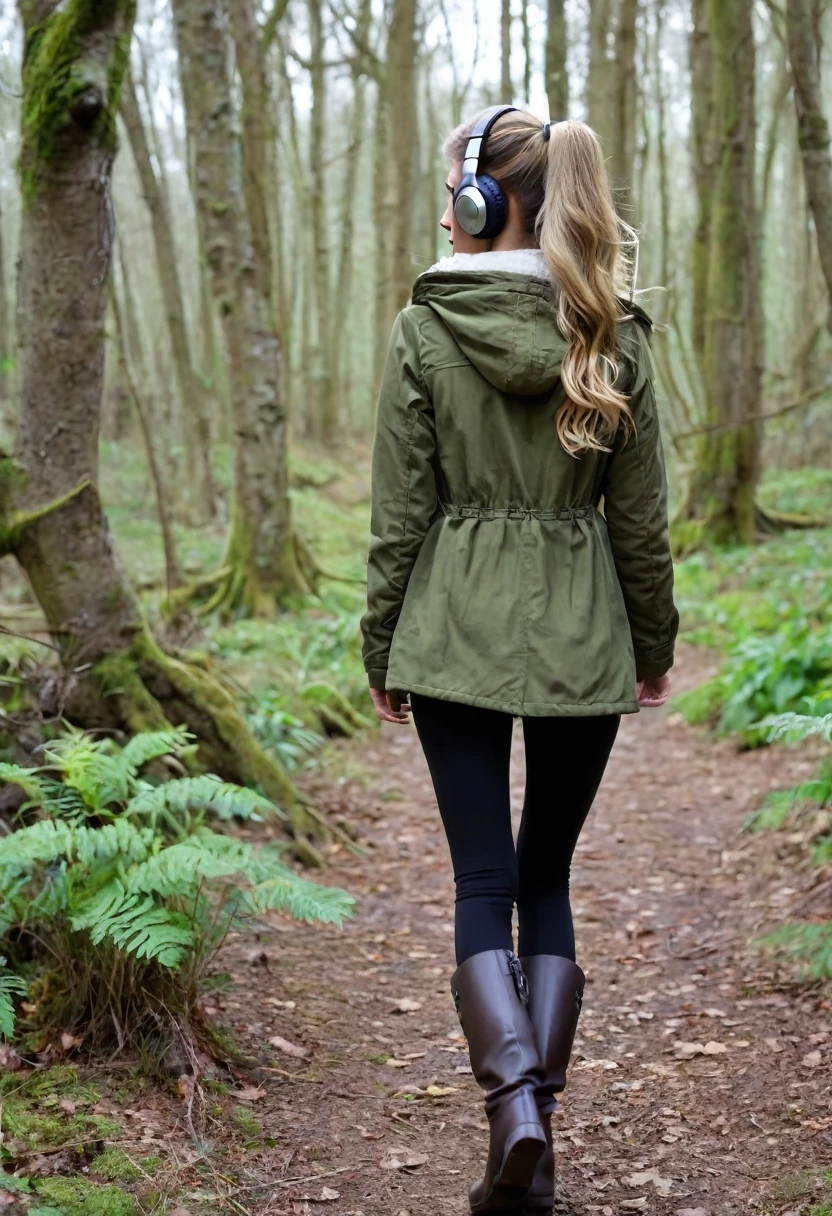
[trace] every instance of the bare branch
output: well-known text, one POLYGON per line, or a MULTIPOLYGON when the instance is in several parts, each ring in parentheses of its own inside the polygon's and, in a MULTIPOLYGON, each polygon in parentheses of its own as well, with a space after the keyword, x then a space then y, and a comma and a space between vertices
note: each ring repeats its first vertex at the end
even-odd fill
POLYGON ((289 0, 276 0, 274 7, 272 11, 264 24, 261 35, 261 45, 264 52, 269 49, 274 39, 278 29, 288 9, 289 0))
POLYGON ((832 384, 826 383, 809 390, 798 399, 775 410, 760 413, 729 422, 713 424, 696 428, 675 436, 675 440, 680 442, 700 435, 709 434, 723 433, 739 430, 751 424, 776 418, 797 410, 809 404, 832 391, 832 384))

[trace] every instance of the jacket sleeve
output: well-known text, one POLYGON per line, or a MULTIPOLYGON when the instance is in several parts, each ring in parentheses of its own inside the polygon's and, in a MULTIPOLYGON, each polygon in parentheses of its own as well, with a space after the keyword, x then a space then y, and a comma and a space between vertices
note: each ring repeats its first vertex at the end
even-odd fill
POLYGON ((652 360, 647 338, 637 324, 636 377, 630 400, 636 430, 625 440, 618 438, 608 463, 603 486, 605 515, 613 556, 629 619, 638 680, 664 675, 672 666, 679 617, 673 599, 673 565, 668 532, 668 504, 666 475, 653 380, 652 360))
POLYGON ((436 438, 433 409, 421 372, 419 329, 410 309, 402 311, 392 328, 378 406, 372 464, 371 536, 368 563, 367 609, 362 619, 363 656, 371 687, 385 689, 390 647, 413 567, 436 510, 437 495, 434 465, 436 438))

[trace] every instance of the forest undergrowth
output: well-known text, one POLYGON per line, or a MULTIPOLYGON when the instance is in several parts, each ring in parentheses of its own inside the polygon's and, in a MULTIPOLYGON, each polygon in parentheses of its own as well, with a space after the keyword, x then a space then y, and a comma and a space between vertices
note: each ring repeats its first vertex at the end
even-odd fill
MULTIPOLYGON (((294 460, 292 498, 298 524, 326 575, 320 592, 276 622, 204 620, 185 643, 206 652, 235 687, 261 743, 273 750, 340 831, 328 847, 326 880, 359 895, 357 918, 342 938, 325 929, 298 929, 285 913, 266 911, 259 928, 229 921, 198 1008, 251 1063, 205 1074, 196 1103, 183 1069, 150 1081, 151 1036, 122 1060, 103 1066, 76 1020, 56 1027, 49 1054, 27 1056, 21 1045, 0 1047, 0 1152, 7 1202, 32 1216, 206 1212, 214 1209, 262 1214, 307 1212, 318 1201, 344 1213, 421 1212, 430 1196, 420 1175, 425 1135, 458 1189, 457 1169, 467 1167, 475 1107, 462 1065, 425 1073, 434 1048, 388 1035, 416 1012, 383 1012, 379 1023, 353 992, 363 969, 383 986, 427 970, 432 988, 424 1008, 439 1019, 448 951, 447 867, 413 739, 379 738, 370 727, 358 636, 367 518, 366 451, 347 465, 306 453, 294 460), (429 842, 425 863, 444 889, 446 907, 430 899, 432 940, 388 958, 390 935, 408 897, 407 859, 417 846, 407 827, 413 797, 420 803, 418 838, 429 842), (308 1096, 320 1089, 371 1096, 379 1126, 340 1113, 326 1135, 313 1135, 308 1096), (361 1194, 361 1154, 393 1136, 380 1176, 394 1187, 361 1194), (335 1031, 341 1009, 356 1041, 394 1042, 394 1050, 361 1049, 335 1031), (397 1067, 420 1073, 420 1084, 391 1086, 387 1079, 397 1067), (463 1130, 461 1145, 449 1148, 444 1125, 463 1130)), ((707 830, 724 834, 729 862, 714 860, 720 897, 715 963, 728 962, 730 914, 753 889, 753 875, 731 871, 731 850, 787 871, 764 914, 755 914, 742 981, 731 1000, 773 1000, 788 992, 816 1019, 818 1042, 800 1040, 808 1096, 806 1137, 826 1140, 832 1121, 813 1113, 818 1068, 829 1070, 828 981, 832 975, 832 931, 829 920, 832 843, 832 528, 781 535, 753 548, 695 555, 678 566, 678 591, 685 647, 679 699, 661 725, 691 782, 698 771, 716 789, 753 777, 707 830)), ((639 1210, 712 1216, 751 1210, 795 1216, 831 1216, 832 1184, 819 1149, 800 1153, 801 1169, 788 1171, 777 1149, 770 1172, 759 1169, 750 1207, 734 1206, 734 1181, 723 1207, 668 1195, 663 1164, 635 1161, 630 1177, 657 1176, 631 1188, 621 1180, 620 1206, 571 1171, 576 1213, 639 1210)), ((117 541, 157 629, 173 628, 164 615, 164 568, 142 464, 120 449, 117 460, 105 459, 103 491, 117 541)), ((782 510, 832 512, 832 474, 811 469, 769 478, 762 499, 782 510)), ((43 663, 42 649, 21 637, 3 640, 0 709, 13 716, 31 665, 43 663)), ((182 566, 196 573, 219 559, 224 531, 222 519, 208 529, 176 529, 182 566)), ((0 573, 0 599, 15 612, 15 633, 31 636, 38 623, 21 585, 0 573)), ((37 1021, 37 1000, 10 981, 6 996, 23 1023, 37 1021)), ((633 798, 640 808, 649 797, 646 761, 633 742, 633 798)), ((650 921, 642 916, 625 936, 647 969, 650 921)), ((241 848, 269 841, 263 825, 249 819, 232 828, 241 848)), ((648 886, 677 861, 662 852, 674 846, 672 833, 656 845, 648 886)), ((769 1048, 760 1026, 760 1080, 774 1081, 766 1051, 782 1073, 781 1049, 769 1048)), ((666 1094, 702 1144, 706 1137, 683 1101, 666 1094)), ((627 862, 630 885, 640 887, 635 853, 627 862)), ((633 1009, 651 1011, 644 981, 633 1009)), ((458 1051, 458 1038, 446 1016, 445 1042, 458 1051)), ((664 1147, 684 1139, 675 1126, 665 1133, 664 1147)), ((602 1080, 604 1060, 584 1081, 602 1080)), ((585 904, 590 939, 595 912, 585 904)), ((720 999, 735 977, 723 974, 720 999)), ((587 849, 604 850, 596 832, 587 849)), ((709 958, 710 941, 692 957, 709 958)), ((600 1136, 619 1125, 598 1123, 600 1136)))

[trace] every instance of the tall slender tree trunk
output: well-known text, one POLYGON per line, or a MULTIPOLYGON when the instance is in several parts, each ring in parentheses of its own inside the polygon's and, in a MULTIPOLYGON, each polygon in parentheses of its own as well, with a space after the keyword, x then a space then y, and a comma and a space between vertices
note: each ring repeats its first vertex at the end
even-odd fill
POLYGON ((660 234, 659 281, 667 291, 672 292, 673 269, 671 265, 670 218, 671 205, 667 148, 667 103, 662 58, 662 44, 664 25, 664 8, 666 0, 655 0, 655 37, 653 63, 655 87, 656 132, 660 214, 660 234))
POLYGON ((771 92, 770 109, 764 144, 765 150, 761 172, 760 203, 761 224, 764 224, 768 214, 772 178, 776 156, 780 142, 783 116, 792 88, 792 77, 787 55, 784 48, 777 47, 779 53, 777 68, 771 92))
POLYGON ((390 128, 394 177, 394 198, 395 218, 392 255, 392 293, 390 327, 394 316, 407 302, 411 293, 414 275, 412 244, 413 240, 414 148, 416 133, 416 22, 417 0, 395 0, 389 38, 388 57, 388 70, 392 86, 390 104, 390 128))
POLYGON ((718 156, 711 227, 704 362, 707 399, 706 430, 698 444, 695 468, 683 514, 688 526, 677 533, 685 548, 708 540, 718 543, 750 543, 754 538, 756 486, 759 474, 760 324, 760 281, 755 164, 755 53, 752 0, 708 0, 708 20, 713 49, 718 156))
POLYGON ((386 63, 377 83, 374 127, 375 137, 373 180, 373 193, 375 218, 374 330, 373 375, 373 401, 378 397, 393 317, 392 264, 392 231, 395 221, 395 206, 393 196, 393 177, 390 160, 391 145, 390 68, 386 63))
POLYGON ((210 520, 216 512, 216 496, 210 460, 211 444, 209 417, 209 400, 204 383, 197 371, 189 339, 172 222, 167 199, 155 171, 134 85, 128 75, 122 94, 121 111, 151 221, 159 278, 171 342, 174 374, 183 417, 188 467, 188 494, 191 519, 198 521, 210 520))
POLYGON ((6 434, 11 435, 13 427, 12 392, 12 340, 11 311, 9 307, 6 283, 6 269, 2 213, 0 213, 0 444, 6 434))
POLYGON ((553 121, 561 121, 569 117, 569 83, 567 67, 568 36, 565 9, 565 0, 548 0, 545 66, 545 86, 549 103, 550 116, 553 121))
POLYGON ((325 165, 325 142, 327 99, 322 0, 308 0, 310 43, 312 104, 310 120, 309 154, 311 191, 309 203, 313 246, 314 327, 307 377, 310 432, 316 439, 331 443, 338 437, 337 398, 331 382, 331 366, 328 347, 331 324, 330 291, 330 251, 328 235, 327 190, 327 173, 325 165))
POLYGON ((286 413, 283 392, 281 354, 269 294, 263 294, 269 278, 257 271, 242 183, 234 122, 226 21, 218 0, 174 0, 174 14, 187 119, 194 163, 195 199, 213 298, 221 321, 227 354, 234 434, 234 496, 230 529, 223 569, 202 586, 217 585, 207 607, 271 618, 276 614, 285 595, 307 589, 292 528, 288 488, 286 413))
POLYGON ((689 58, 691 83, 692 145, 692 171, 697 207, 696 226, 691 249, 692 301, 692 338, 694 350, 701 366, 704 360, 707 305, 707 290, 711 235, 711 220, 717 160, 714 60, 708 21, 708 0, 693 0, 693 26, 689 44, 689 58))
POLYGON ((276 136, 273 100, 261 43, 261 34, 252 0, 228 0, 242 100, 241 118, 242 130, 243 188, 254 256, 254 270, 259 294, 273 312, 273 232, 278 226, 270 223, 270 213, 277 197, 276 136))
MULTIPOLYGON (((340 229, 340 245, 336 281, 334 322, 331 334, 331 376, 338 398, 345 401, 344 334, 348 325, 353 273, 356 192, 366 116, 366 78, 360 61, 356 56, 352 71, 353 93, 349 127, 349 140, 344 171, 340 229)), ((362 43, 366 42, 369 34, 371 15, 371 0, 361 0, 357 22, 357 35, 362 43)))
POLYGON ((611 104, 612 100, 610 82, 611 74, 608 53, 608 44, 611 16, 611 0, 589 0, 589 60, 586 90, 586 105, 589 124, 601 138, 606 153, 610 155, 613 135, 611 104))
POLYGON ((424 75, 424 110, 426 118, 427 140, 426 172, 427 180, 425 192, 425 243, 424 252, 428 266, 434 263, 436 257, 440 228, 439 223, 443 209, 438 191, 440 182, 440 151, 441 143, 440 126, 434 95, 432 65, 428 60, 424 75))
POLYGON ((820 48, 813 0, 787 0, 786 12, 789 55, 791 63, 802 160, 808 203, 813 218, 821 267, 830 297, 829 327, 832 331, 832 161, 829 126, 824 112, 820 65, 820 48))
POLYGON ((134 369, 138 368, 144 383, 146 378, 139 329, 131 287, 128 267, 121 243, 119 249, 124 299, 123 306, 119 301, 117 289, 112 289, 111 300, 116 327, 116 337, 120 367, 139 424, 155 499, 165 562, 165 576, 167 593, 182 585, 183 581, 177 556, 172 519, 170 487, 164 475, 158 453, 158 434, 152 405, 145 396, 134 369))
POLYGON ((636 75, 637 24, 639 12, 639 0, 620 0, 615 43, 615 72, 613 106, 614 131, 609 166, 618 206, 624 217, 632 222, 632 206, 636 153, 636 133, 638 93, 636 75))
POLYGON ((501 102, 510 103, 513 99, 513 87, 511 73, 511 52, 512 48, 511 27, 512 23, 511 10, 511 0, 501 0, 501 102))
POLYGON ((531 40, 531 30, 529 18, 529 5, 528 0, 521 0, 522 6, 521 10, 523 45, 524 63, 524 74, 523 97, 526 105, 530 104, 531 82, 533 68, 531 40))

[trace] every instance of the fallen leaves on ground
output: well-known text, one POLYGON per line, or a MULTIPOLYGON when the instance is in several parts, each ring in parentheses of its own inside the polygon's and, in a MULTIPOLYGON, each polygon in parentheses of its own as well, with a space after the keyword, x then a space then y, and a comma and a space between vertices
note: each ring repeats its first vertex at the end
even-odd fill
POLYGON ((381 1162, 381 1168, 388 1170, 408 1170, 415 1169, 425 1164, 428 1160, 428 1154, 417 1153, 407 1149, 396 1148, 390 1150, 387 1157, 381 1162))
POLYGON ((303 1046, 294 1043, 278 1035, 269 1038, 269 1045, 284 1054, 296 1058, 302 1059, 307 1058, 310 1054, 310 1050, 303 1046))
POLYGON ((623 1178, 624 1184, 635 1189, 640 1188, 652 1182, 658 1193, 665 1196, 669 1194, 673 1185, 672 1179, 664 1178, 655 1171, 646 1171, 623 1178))
POLYGON ((391 1012, 404 1013, 410 1013, 420 1011, 423 1007, 423 1003, 413 998, 405 997, 393 1002, 392 1008, 391 1012))
POLYGON ((727 1053, 728 1048, 725 1044, 715 1041, 710 1041, 705 1044, 693 1042, 676 1041, 674 1045, 676 1057, 680 1059, 691 1059, 698 1055, 712 1056, 727 1053))

